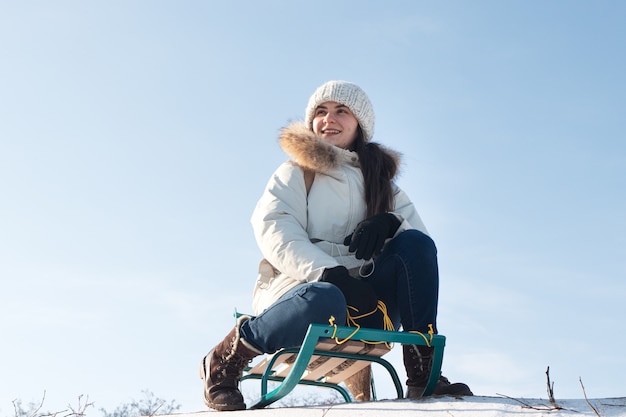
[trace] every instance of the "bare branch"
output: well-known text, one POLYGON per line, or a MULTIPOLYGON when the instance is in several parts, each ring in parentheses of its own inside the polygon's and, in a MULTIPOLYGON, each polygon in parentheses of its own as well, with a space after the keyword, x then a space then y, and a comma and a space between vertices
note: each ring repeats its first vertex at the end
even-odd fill
POLYGON ((30 417, 35 417, 41 409, 45 400, 46 396, 46 391, 44 390, 41 401, 39 405, 32 413, 30 417))
POLYGON ((78 405, 75 410, 71 405, 68 405, 70 411, 65 417, 84 417, 86 414, 86 410, 94 405, 94 403, 89 401, 89 396, 82 394, 78 396, 78 405), (83 397, 85 398, 83 403, 83 397))
POLYGON ((28 409, 23 409, 22 404, 20 400, 14 400, 13 402, 15 417, 56 417, 61 414, 67 412, 68 410, 64 410, 53 412, 41 412, 46 398, 46 391, 44 390, 41 400, 38 405, 34 403, 30 403, 28 409))
POLYGON ((585 388, 583 384, 582 379, 583 378, 579 377, 579 381, 583 392, 584 398, 586 402, 588 405, 598 417, 602 417, 601 415, 596 408, 589 400, 587 396, 585 388))
POLYGON ((521 404, 522 408, 526 408, 539 411, 553 411, 554 409, 553 407, 547 406, 534 406, 525 401, 512 397, 502 394, 500 394, 496 393, 496 395, 515 401, 521 404))
POLYGON ((547 387, 548 397, 550 402, 554 408, 558 410, 562 409, 562 407, 557 404, 554 397, 554 383, 550 381, 549 369, 549 365, 546 371, 547 383, 547 387))
POLYGON ((148 417, 154 417, 157 413, 158 410, 165 404, 165 400, 163 400, 152 412, 148 417))
POLYGON ((20 413, 19 411, 21 407, 21 402, 19 399, 15 399, 12 401, 14 409, 15 417, 20 417, 20 413))

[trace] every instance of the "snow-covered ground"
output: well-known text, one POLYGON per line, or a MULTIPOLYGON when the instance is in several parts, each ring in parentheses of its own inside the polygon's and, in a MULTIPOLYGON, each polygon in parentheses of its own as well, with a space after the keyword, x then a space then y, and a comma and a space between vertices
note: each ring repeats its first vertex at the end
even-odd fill
MULTIPOLYGON (((555 400, 560 409, 553 407, 548 400, 498 397, 474 396, 460 399, 448 398, 431 398, 420 400, 389 400, 374 402, 339 404, 323 406, 314 406, 287 408, 270 408, 258 410, 251 410, 226 412, 225 416, 232 417, 242 416, 253 417, 359 417, 363 416, 372 417, 386 416, 401 417, 407 416, 416 417, 431 417, 435 416, 456 417, 468 417, 473 416, 488 417, 545 416, 555 417, 580 416, 626 417, 626 398, 586 399, 555 400)), ((195 413, 177 414, 176 417, 200 417, 213 411, 200 411, 195 413)))

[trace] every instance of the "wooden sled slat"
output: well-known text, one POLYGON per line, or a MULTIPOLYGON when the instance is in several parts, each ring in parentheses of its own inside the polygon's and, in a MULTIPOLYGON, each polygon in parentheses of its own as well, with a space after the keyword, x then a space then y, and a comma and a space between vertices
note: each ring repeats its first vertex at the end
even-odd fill
MULTIPOLYGON (((309 381, 329 382, 335 384, 341 383, 370 364, 366 361, 360 361, 334 357, 313 355, 301 379, 309 381)), ((381 357, 391 350, 384 343, 376 344, 370 344, 355 340, 349 340, 342 344, 338 344, 333 339, 322 339, 316 346, 315 350, 330 352, 340 352, 363 355, 381 357)), ((279 353, 280 357, 273 363, 272 376, 282 378, 286 377, 297 357, 296 353, 283 354, 279 353)), ((263 375, 271 361, 271 357, 267 357, 250 369, 247 374, 256 375, 263 375)))

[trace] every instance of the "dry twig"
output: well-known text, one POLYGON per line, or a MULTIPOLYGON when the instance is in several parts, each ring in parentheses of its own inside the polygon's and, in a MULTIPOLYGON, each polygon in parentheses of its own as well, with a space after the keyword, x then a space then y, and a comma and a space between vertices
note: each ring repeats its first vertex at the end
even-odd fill
POLYGON ((538 411, 553 411, 555 407, 545 405, 539 406, 534 406, 523 400, 522 400, 502 394, 500 394, 496 393, 496 395, 515 401, 521 404, 522 408, 526 408, 538 411))
POLYGON ((554 397, 554 383, 550 381, 549 370, 549 366, 546 371, 548 396, 551 406, 544 405, 538 406, 532 405, 526 401, 515 398, 501 394, 496 394, 502 397, 515 401, 521 404, 523 408, 526 408, 539 411, 543 411, 564 410, 564 408, 558 405, 554 397))
MULTIPOLYGON (((46 395, 46 391, 44 390, 41 401, 37 407, 33 410, 29 411, 29 417, 37 417, 39 414, 39 412, 42 408, 45 401, 46 395)), ((25 415, 25 411, 21 407, 21 401, 17 400, 13 400, 13 404, 15 413, 15 417, 20 417, 25 415)), ((35 406, 31 403, 31 407, 35 406)))
POLYGON ((46 399, 46 393, 45 389, 42 398, 39 404, 35 408, 35 404, 31 404, 31 409, 28 411, 22 409, 20 400, 14 400, 13 404, 15 412, 15 417, 85 417, 87 408, 93 406, 94 402, 88 402, 88 396, 85 396, 85 400, 83 403, 83 395, 78 396, 78 405, 75 410, 71 405, 68 405, 69 408, 63 410, 51 412, 50 411, 44 412, 40 412, 46 399))
POLYGON ((324 409, 321 417, 325 417, 328 412, 330 411, 333 406, 332 403, 329 407, 324 409))
POLYGON ((157 413, 160 408, 165 404, 165 401, 162 401, 162 402, 158 404, 156 408, 154 409, 152 413, 150 413, 148 417, 154 417, 157 413))
POLYGON ((554 409, 558 410, 563 409, 556 402, 554 396, 554 383, 550 381, 549 369, 549 365, 546 371, 547 382, 547 386, 548 398, 554 409))
POLYGON ((579 377, 579 381, 582 388, 583 393, 584 397, 585 400, 588 405, 594 412, 598 417, 602 417, 598 410, 596 408, 589 400, 587 396, 585 388, 583 384, 582 379, 583 378, 579 377))
POLYGON ((76 410, 70 405, 67 405, 71 411, 66 417, 84 417, 86 414, 86 410, 94 405, 94 403, 89 401, 89 395, 85 396, 85 399, 83 403, 83 394, 78 396, 78 406, 76 410))

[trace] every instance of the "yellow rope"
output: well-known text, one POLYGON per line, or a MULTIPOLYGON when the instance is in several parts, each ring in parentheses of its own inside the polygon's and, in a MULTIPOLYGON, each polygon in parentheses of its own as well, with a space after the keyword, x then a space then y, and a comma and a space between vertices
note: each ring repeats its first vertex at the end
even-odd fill
POLYGON ((431 343, 433 339, 434 331, 433 326, 434 325, 430 324, 428 325, 429 329, 428 333, 429 337, 427 338, 422 332, 416 331, 408 331, 411 333, 418 334, 423 337, 426 343, 426 346, 431 347, 431 343))
MULTIPOLYGON (((329 321, 330 325, 334 327, 334 331, 331 338, 335 340, 337 344, 343 344, 349 340, 359 331, 361 327, 357 320, 374 314, 378 311, 381 311, 383 318, 383 330, 393 331, 394 329, 393 323, 388 315, 385 303, 379 300, 376 309, 366 313, 358 315, 352 315, 351 311, 358 313, 358 309, 351 306, 347 306, 347 326, 352 327, 356 328, 349 336, 342 340, 336 337, 337 324, 334 322, 335 318, 331 316, 329 321)), ((387 342, 373 342, 364 340, 360 340, 364 343, 371 344, 379 344, 384 343, 390 349, 393 347, 387 342)))
MULTIPOLYGON (((351 310, 358 313, 358 309, 351 306, 347 306, 347 325, 350 327, 355 327, 355 330, 349 335, 345 339, 341 340, 336 336, 337 328, 336 320, 334 316, 329 317, 329 324, 335 328, 330 338, 335 340, 336 344, 343 344, 349 340, 362 328, 356 320, 372 315, 379 311, 383 314, 383 330, 394 331, 393 323, 387 312, 387 308, 384 302, 379 300, 376 308, 370 312, 359 315, 351 315, 351 310)), ((428 337, 421 332, 417 331, 408 331, 411 333, 418 334, 423 337, 428 347, 430 347, 433 339, 434 331, 432 324, 429 324, 428 337)), ((380 344, 384 343, 388 349, 392 349, 393 345, 382 341, 376 342, 361 340, 361 342, 368 344, 380 344)))

